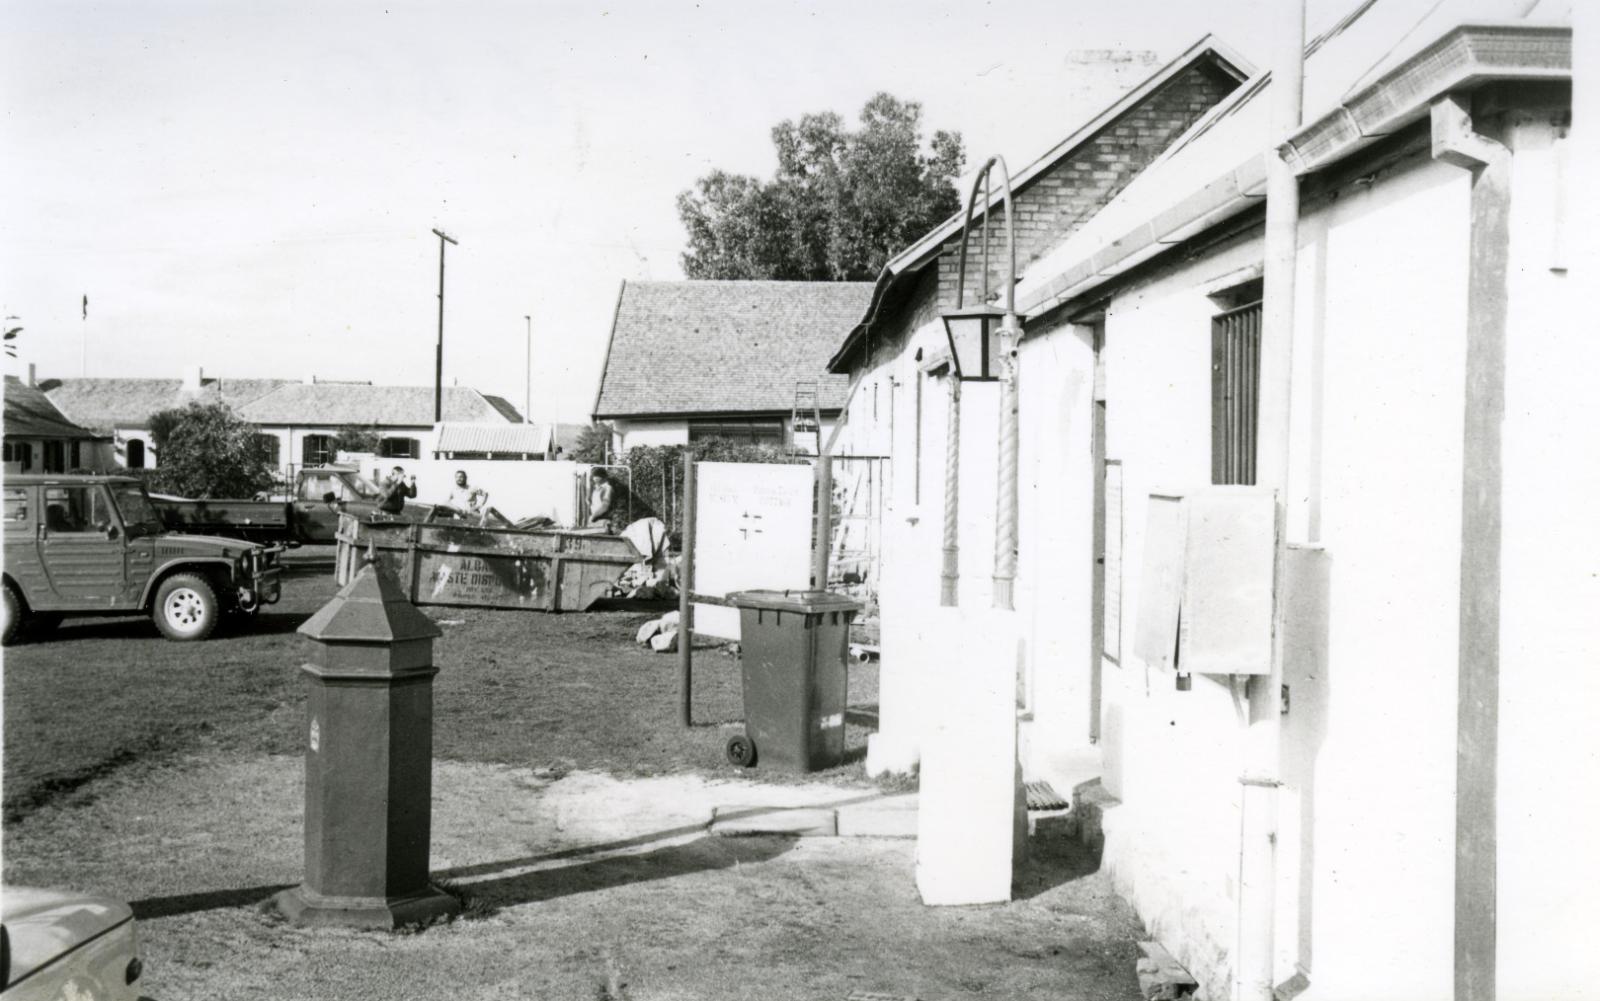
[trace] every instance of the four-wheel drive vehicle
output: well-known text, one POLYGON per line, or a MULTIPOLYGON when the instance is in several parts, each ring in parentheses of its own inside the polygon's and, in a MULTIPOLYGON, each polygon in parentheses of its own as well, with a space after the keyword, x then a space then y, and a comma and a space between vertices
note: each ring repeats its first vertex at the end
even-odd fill
POLYGON ((97 1001, 132 1001, 141 995, 143 964, 138 954, 138 935, 131 909, 125 902, 107 897, 8 885, 0 888, 0 1001, 57 1001, 61 999, 93 999, 97 1001))
MULTIPOLYGON (((335 542, 341 513, 368 519, 379 513, 380 488, 351 468, 315 467, 297 471, 292 499, 189 499, 161 496, 152 498, 168 529, 292 545, 335 542)), ((425 522, 458 520, 463 516, 450 507, 406 501, 402 515, 392 516, 395 520, 425 522)), ((490 524, 509 525, 496 511, 490 524)))
POLYGON ((22 627, 50 628, 64 616, 150 614, 163 634, 173 640, 200 640, 211 634, 223 613, 253 614, 261 604, 276 603, 280 593, 279 548, 238 540, 168 532, 139 479, 93 475, 23 475, 8 478, 3 485, 4 552, 3 585, 4 613, 3 640, 9 643, 22 627))

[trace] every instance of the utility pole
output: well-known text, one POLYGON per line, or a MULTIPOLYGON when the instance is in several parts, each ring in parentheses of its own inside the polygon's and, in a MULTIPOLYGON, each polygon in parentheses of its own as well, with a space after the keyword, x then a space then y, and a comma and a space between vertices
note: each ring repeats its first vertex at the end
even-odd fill
POLYGON ((436 228, 431 232, 440 238, 438 334, 436 349, 435 414, 435 424, 442 421, 443 332, 444 326, 444 306, 445 244, 458 245, 458 241, 436 228))
POLYGON ((525 320, 527 324, 527 331, 525 371, 525 394, 524 417, 525 423, 531 423, 531 315, 525 315, 525 320))

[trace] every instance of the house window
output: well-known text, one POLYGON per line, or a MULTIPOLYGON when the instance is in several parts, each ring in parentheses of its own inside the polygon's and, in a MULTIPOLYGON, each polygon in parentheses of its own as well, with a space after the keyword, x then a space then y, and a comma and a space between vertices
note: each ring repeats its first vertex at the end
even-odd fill
POLYGON ((78 469, 82 467, 81 458, 81 442, 75 440, 71 442, 70 451, 71 459, 69 468, 78 469))
POLYGON ((415 459, 420 458, 420 443, 418 439, 406 437, 383 437, 378 444, 378 456, 385 458, 415 459))
POLYGON ((13 461, 13 450, 11 442, 5 442, 3 445, 3 461, 9 463, 13 461))
POLYGON ((133 438, 128 440, 126 447, 126 467, 132 469, 144 469, 146 464, 145 443, 142 439, 133 438))
POLYGON ((32 444, 28 442, 18 442, 12 447, 11 458, 19 465, 19 472, 28 472, 32 469, 33 461, 33 455, 32 444))
POLYGON ((61 473, 66 471, 66 460, 65 443, 61 441, 45 441, 43 445, 43 465, 45 473, 61 473))
POLYGON ((1212 322, 1212 483, 1226 485, 1253 485, 1256 480, 1262 306, 1257 302, 1217 315, 1212 322))
POLYGON ((695 443, 715 438, 759 444, 763 443, 782 446, 785 440, 783 419, 726 420, 692 421, 689 428, 689 443, 695 443))
POLYGON ((303 438, 302 447, 302 461, 304 465, 311 466, 322 465, 332 462, 335 457, 335 444, 332 436, 320 434, 308 434, 303 438))
POLYGON ((281 440, 274 434, 256 434, 255 441, 263 461, 274 468, 280 464, 281 448, 281 440))

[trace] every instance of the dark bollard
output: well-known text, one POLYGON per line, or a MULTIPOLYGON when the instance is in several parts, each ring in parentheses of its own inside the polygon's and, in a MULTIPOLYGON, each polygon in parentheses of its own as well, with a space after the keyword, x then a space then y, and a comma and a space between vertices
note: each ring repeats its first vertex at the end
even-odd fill
POLYGON ((315 641, 310 662, 301 665, 309 681, 305 793, 305 882, 278 895, 278 906, 292 922, 302 925, 391 929, 457 912, 458 902, 428 882, 431 799, 433 639, 442 634, 435 624, 407 601, 391 573, 370 562, 298 631, 315 641))

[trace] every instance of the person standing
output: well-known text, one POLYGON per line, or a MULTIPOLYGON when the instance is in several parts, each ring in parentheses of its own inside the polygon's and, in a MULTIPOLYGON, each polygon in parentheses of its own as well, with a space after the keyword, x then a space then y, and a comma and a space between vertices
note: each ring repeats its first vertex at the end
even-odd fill
POLYGON ((382 485, 377 506, 381 512, 392 515, 398 515, 403 512, 405 499, 417 497, 415 474, 407 477, 403 468, 397 465, 393 469, 382 485))

